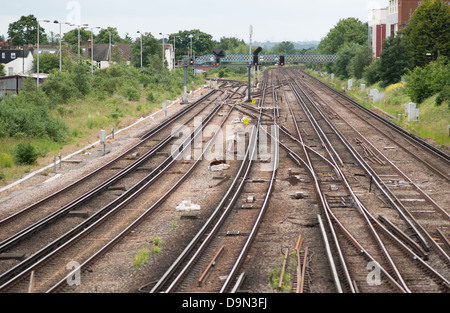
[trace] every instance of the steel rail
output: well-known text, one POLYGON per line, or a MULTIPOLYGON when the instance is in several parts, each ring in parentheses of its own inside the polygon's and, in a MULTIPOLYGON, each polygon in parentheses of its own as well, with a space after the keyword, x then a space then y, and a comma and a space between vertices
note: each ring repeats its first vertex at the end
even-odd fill
MULTIPOLYGON (((359 204, 364 213, 367 217, 367 221, 370 225, 374 224, 383 230, 384 233, 386 234, 405 250, 412 256, 416 259, 420 259, 420 263, 438 280, 444 285, 448 287, 449 282, 437 271, 427 264, 421 259, 417 257, 415 253, 413 252, 402 243, 390 232, 381 225, 378 220, 373 217, 360 201, 358 198, 354 198, 359 204)), ((324 115, 314 103, 313 101, 302 88, 298 84, 298 82, 296 82, 298 86, 313 105, 315 106, 322 117, 329 125, 338 136, 343 143, 346 147, 353 155, 368 174, 371 175, 366 169, 362 163, 364 162, 361 157, 351 146, 348 142, 324 115)), ((445 262, 448 263, 449 259, 448 257, 436 243, 431 238, 426 231, 423 232, 429 237, 429 241, 433 243, 438 249, 441 255, 441 257, 443 253, 445 262)), ((419 236, 424 240, 416 229, 409 220, 406 219, 409 225, 416 231, 418 236, 419 236)), ((395 206, 395 202, 391 201, 394 206, 395 206)), ((423 229, 419 224, 419 228, 423 229)))
MULTIPOLYGON (((350 288, 351 292, 355 292, 347 265, 345 261, 343 253, 338 241, 336 232, 332 226, 331 219, 328 212, 327 207, 327 203, 324 197, 319 183, 316 175, 313 170, 312 163, 303 140, 296 118, 291 105, 288 98, 283 84, 283 90, 286 101, 293 120, 297 135, 301 144, 306 161, 298 156, 297 162, 301 162, 307 167, 311 174, 311 176, 314 181, 314 185, 318 197, 327 220, 333 241, 335 244, 339 261, 340 261, 341 266, 344 273, 344 277, 347 282, 347 284, 350 288)), ((328 260, 330 268, 332 272, 333 279, 335 287, 338 293, 342 293, 343 291, 341 282, 336 270, 336 266, 332 257, 328 253, 328 260)), ((328 242, 328 237, 323 239, 328 242)), ((285 79, 286 83, 289 80, 285 79)), ((281 78, 280 80, 282 83, 283 81, 281 78)))
MULTIPOLYGON (((345 228, 334 215, 328 205, 323 195, 320 185, 315 178, 315 186, 318 191, 322 204, 326 208, 325 213, 328 219, 335 221, 340 230, 348 239, 355 248, 366 256, 370 260, 377 263, 380 269, 389 281, 391 283, 399 290, 403 292, 406 292, 404 288, 381 266, 371 254, 366 251, 363 247, 345 228)), ((300 166, 305 166, 309 171, 312 177, 315 177, 315 173, 298 154, 284 144, 280 142, 280 144, 288 153, 291 158, 300 166)), ((343 293, 342 288, 339 282, 339 277, 337 273, 336 266, 333 261, 331 251, 327 252, 327 256, 336 288, 339 293, 343 293)), ((352 281, 348 276, 347 284, 353 293, 357 292, 355 291, 352 281)), ((322 155, 310 147, 306 146, 306 148, 325 160, 322 155)), ((328 240, 325 232, 322 232, 323 239, 327 244, 328 240)), ((292 139, 298 142, 290 133, 285 133, 292 139)), ((334 226, 332 232, 334 237, 335 235, 334 226)), ((327 249, 329 249, 329 244, 326 245, 327 249)), ((338 248, 340 254, 342 249, 338 248)), ((280 128, 284 133, 285 131, 281 127, 280 128)), ((335 239, 337 242, 337 235, 335 239)), ((349 275, 349 273, 345 274, 349 275)))
MULTIPOLYGON (((354 131, 358 134, 362 140, 363 140, 381 155, 384 160, 390 164, 392 168, 393 168, 417 190, 421 195, 425 197, 432 206, 440 212, 446 220, 450 220, 450 214, 440 206, 427 194, 418 186, 402 171, 394 164, 377 148, 369 141, 358 131, 351 125, 343 119, 341 119, 354 131)), ((335 114, 339 115, 334 109, 330 107, 330 108, 335 114)))
MULTIPOLYGON (((414 231, 414 233, 422 247, 428 252, 431 245, 435 250, 447 264, 450 263, 450 256, 443 250, 426 230, 420 224, 409 211, 401 202, 393 192, 383 181, 371 167, 366 163, 362 157, 342 135, 336 130, 344 143, 355 157, 366 173, 375 179, 372 180, 394 208, 395 208, 401 217, 407 224, 410 229, 414 231), (425 240, 424 236, 428 239, 429 240, 425 240)), ((344 122, 358 134, 365 141, 370 144, 367 139, 358 132, 354 127, 344 120, 344 122)), ((377 150, 390 165, 392 163, 380 153, 381 152, 377 150)), ((400 170, 399 174, 405 175, 400 170)), ((444 210, 437 210, 442 213, 444 210)), ((407 176, 405 179, 410 180, 407 176)), ((412 181, 411 185, 415 185, 412 181)), ((446 218, 444 213, 444 218, 446 218)))
MULTIPOLYGON (((382 254, 388 263, 390 267, 394 272, 400 284, 406 292, 410 292, 408 287, 390 254, 369 219, 358 198, 355 194, 344 174, 339 167, 334 159, 332 158, 335 165, 335 169, 340 173, 341 178, 345 185, 351 196, 354 200, 360 213, 361 213, 373 237, 377 243, 382 252, 382 254)), ((310 98, 296 80, 294 80, 297 86, 302 92, 306 97, 311 104, 320 115, 325 122, 329 125, 331 129, 335 132, 335 129, 330 126, 330 122, 323 114, 312 99, 310 98)), ((311 111, 307 107, 301 98, 300 94, 298 94, 299 99, 302 105, 308 113, 313 118, 311 111)), ((320 127, 314 118, 313 120, 317 125, 318 129, 320 127)))
MULTIPOLYGON (((22 240, 26 238, 31 234, 35 232, 65 215, 70 211, 93 197, 130 173, 157 153, 164 146, 173 139, 173 133, 160 142, 154 147, 148 151, 140 158, 125 168, 108 179, 84 194, 68 203, 56 211, 37 222, 29 226, 12 236, 1 242, 0 243, 0 253, 10 248, 22 240)), ((168 122, 163 123, 164 127, 156 127, 156 130, 151 134, 154 135, 172 123, 175 119, 168 122)), ((189 110, 183 110, 185 113, 206 99, 208 97, 204 97, 195 103, 197 104, 192 104, 189 110)), ((191 117, 186 123, 190 122, 195 117, 191 117)), ((142 144, 145 141, 141 141, 137 146, 142 144)), ((207 95, 210 96, 215 93, 211 93, 207 95)), ((155 171, 150 174, 154 175, 155 171)))
POLYGON ((427 149, 434 154, 446 160, 450 160, 450 155, 440 150, 426 142, 420 138, 408 132, 404 129, 379 115, 366 108, 350 97, 337 91, 323 82, 307 73, 302 71, 302 73, 306 75, 334 93, 345 99, 351 103, 357 106, 367 113, 373 117, 395 129, 401 134, 414 142, 419 144, 427 149))
MULTIPOLYGON (((48 201, 60 194, 70 189, 83 182, 94 175, 100 172, 112 164, 116 162, 135 149, 145 143, 145 141, 141 141, 131 147, 121 154, 85 176, 81 178, 61 189, 41 199, 29 206, 1 220, 0 221, 0 225, 8 222, 16 218, 17 218, 36 207, 43 204, 48 201)), ((175 119, 170 118, 147 133, 147 139, 157 134, 163 129, 171 124, 175 119)), ((209 93, 189 106, 188 106, 182 111, 186 113, 193 108, 210 96, 217 92, 217 90, 214 90, 209 93)), ((117 176, 121 174, 122 171, 126 171, 128 169, 126 168, 109 179, 110 180, 117 176)), ((177 118, 182 115, 177 114, 177 118)), ((145 157, 144 154, 140 159, 145 157)), ((140 162, 137 159, 136 162, 140 162)))
MULTIPOLYGON (((65 277, 70 277, 76 273, 76 271, 85 269, 97 258, 113 247, 113 246, 134 229, 152 212, 162 204, 168 197, 188 176, 198 165, 202 160, 202 158, 216 137, 221 127, 218 127, 215 133, 206 145, 206 146, 201 155, 195 161, 182 177, 159 199, 131 224, 102 248, 80 265, 80 268, 74 270, 65 277)), ((47 293, 55 292, 63 286, 67 278, 64 278, 47 291, 47 293)), ((199 133, 199 131, 194 131, 191 136, 191 144, 195 139, 195 138, 199 133)), ((222 126, 227 119, 232 111, 231 109, 222 121, 222 126)), ((185 147, 178 155, 178 156, 182 155, 186 149, 190 149, 190 147, 185 147)), ((222 104, 216 111, 217 113, 222 108, 222 104)), ((210 120, 213 116, 211 114, 210 120)))
POLYGON ((173 159, 167 164, 165 164, 163 169, 154 170, 158 173, 143 185, 138 183, 135 188, 131 189, 100 211, 95 214, 96 219, 92 217, 67 233, 40 250, 7 272, 0 275, 0 281, 8 280, 0 287, 0 291, 26 275, 32 270, 45 263, 52 257, 78 240, 104 222, 110 216, 134 199, 144 191, 169 169, 185 151, 189 146, 185 146, 188 141, 192 142, 198 133, 199 129, 206 127, 206 125, 220 109, 222 104, 210 112, 205 124, 199 125, 183 143, 184 149, 166 159, 173 159))
MULTIPOLYGON (((274 157, 273 164, 272 174, 270 182, 264 199, 260 210, 254 224, 248 237, 231 270, 228 274, 226 279, 220 290, 220 293, 223 293, 230 289, 231 283, 236 275, 238 270, 244 261, 244 259, 248 252, 252 243, 256 236, 263 218, 266 212, 272 191, 273 191, 276 178, 279 161, 278 140, 278 127, 275 127, 276 135, 271 137, 274 142, 275 140, 275 145, 271 145, 275 148, 275 151, 272 151, 274 157)), ((276 110, 274 104, 273 115, 273 121, 275 126, 277 126, 276 118, 277 118, 276 110)), ((275 103, 275 96, 273 93, 273 103, 275 103)), ((258 130, 260 127, 260 119, 258 125, 258 130)), ((263 103, 264 101, 264 95, 263 97, 263 103)))
POLYGON ((244 157, 232 183, 216 208, 202 227, 183 251, 153 287, 149 293, 153 293, 160 292, 163 286, 168 282, 170 278, 181 265, 182 263, 194 249, 196 249, 193 255, 181 271, 164 292, 167 293, 171 292, 186 273, 207 245, 212 239, 213 235, 223 223, 230 210, 230 209, 237 199, 235 189, 241 190, 249 171, 256 145, 256 139, 257 137, 256 128, 253 128, 249 140, 249 144, 246 150, 244 157), (222 213, 218 220, 215 223, 213 228, 209 231, 208 236, 204 239, 199 247, 196 247, 205 234, 206 232, 217 218, 222 211, 222 213), (243 177, 241 176, 244 171, 243 177), (225 203, 229 201, 227 205, 225 203))

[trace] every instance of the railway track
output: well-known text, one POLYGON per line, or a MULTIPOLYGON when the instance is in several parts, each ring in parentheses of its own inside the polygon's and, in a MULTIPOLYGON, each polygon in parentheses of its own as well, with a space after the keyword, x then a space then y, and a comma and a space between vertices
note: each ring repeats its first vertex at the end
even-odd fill
MULTIPOLYGON (((348 240, 352 241, 355 248, 369 255, 368 251, 373 251, 369 258, 369 262, 377 262, 377 266, 384 263, 376 260, 382 259, 387 261, 386 266, 389 270, 382 269, 384 276, 389 278, 389 284, 404 292, 411 292, 401 275, 396 263, 400 263, 411 281, 414 274, 405 270, 412 267, 411 265, 405 266, 406 260, 399 261, 399 251, 391 252, 394 248, 388 247, 380 237, 388 235, 389 240, 399 245, 397 238, 391 234, 373 217, 355 194, 364 194, 364 199, 370 195, 363 190, 354 191, 345 177, 350 174, 352 178, 356 174, 362 174, 355 168, 352 173, 347 174, 348 168, 343 173, 340 169, 356 163, 362 164, 361 160, 355 161, 357 155, 353 154, 352 159, 348 159, 350 150, 347 144, 341 149, 334 136, 338 135, 340 141, 345 142, 339 133, 334 130, 331 124, 319 110, 317 106, 295 79, 290 84, 290 89, 295 93, 296 97, 303 106, 305 115, 309 115, 310 125, 316 124, 316 130, 303 129, 303 133, 310 137, 313 132, 318 136, 312 140, 316 143, 314 148, 317 155, 327 156, 331 159, 323 163, 316 174, 321 181, 317 189, 319 190, 325 176, 327 181, 332 183, 322 201, 326 213, 331 214, 327 218, 331 230, 337 224, 340 233, 345 233, 348 240), (362 225, 366 227, 365 231, 370 230, 363 244, 359 243, 360 239, 354 238, 351 234, 357 234, 362 237, 362 230, 358 230, 362 225), (327 172, 323 173, 322 166, 335 164, 327 172), (307 106, 311 107, 311 110, 316 110, 319 114, 312 115, 307 106), (317 145, 321 136, 324 138, 321 145, 317 145), (356 222, 358 217, 365 217, 360 222, 356 222), (382 236, 375 228, 383 230, 382 236), (391 254, 396 254, 395 263, 391 254), (369 242, 374 239, 378 243, 369 242), (350 213, 356 215, 350 218, 350 213), (373 246, 378 249, 369 248, 373 246), (382 254, 377 254, 381 250, 382 254), (332 191, 336 191, 334 195, 332 191)), ((339 279, 346 282, 344 286, 353 292, 361 291, 362 287, 368 288, 363 275, 346 266, 346 259, 352 254, 341 251, 337 254, 342 255, 338 263, 341 268, 341 273, 347 279, 339 279), (353 278, 359 275, 362 276, 357 279, 353 278)), ((433 278, 439 277, 434 288, 439 291, 441 287, 447 288, 448 280, 434 269, 428 268, 424 276, 428 275, 428 271, 433 273, 433 278)), ((339 252, 342 240, 335 239, 334 244, 339 252)), ((439 269, 448 275, 445 265, 441 264, 439 269)), ((312 157, 308 162, 303 161, 307 165, 317 163, 312 157)), ((405 255, 410 258, 417 258, 411 251, 405 255)), ((382 283, 376 286, 378 287, 387 285, 382 283)), ((337 238, 337 234, 333 233, 332 237, 337 238)), ((362 264, 357 267, 363 268, 364 260, 362 264)), ((352 259, 351 264, 357 263, 352 259)), ((423 261, 419 267, 424 266, 423 261)), ((374 292, 365 290, 364 292, 374 292)), ((418 287, 415 291, 420 290, 418 287)))
MULTIPOLYGON (((448 244, 448 183, 449 163, 445 156, 426 145, 423 153, 419 141, 411 142, 409 136, 379 119, 338 93, 329 89, 295 67, 266 70, 259 89, 252 91, 253 103, 244 102, 246 86, 232 81, 221 80, 222 87, 214 96, 208 112, 191 114, 208 121, 200 126, 188 120, 189 137, 170 138, 180 144, 178 149, 159 148, 159 156, 140 168, 151 167, 154 175, 137 179, 121 192, 120 201, 92 200, 111 204, 108 210, 93 223, 46 251, 27 267, 0 280, 0 291, 5 292, 25 292, 30 289, 41 292, 90 292, 89 286, 68 286, 68 280, 81 271, 84 280, 91 275, 86 269, 92 268, 98 273, 97 260, 121 244, 125 250, 146 233, 159 236, 161 229, 169 247, 162 258, 154 258, 144 274, 148 283, 138 289, 143 292, 164 293, 202 292, 223 293, 250 291, 276 292, 401 293, 445 292, 449 290, 448 244), (192 197, 202 205, 202 210, 194 214, 186 213, 181 223, 185 228, 168 231, 159 225, 179 216, 170 207, 193 192, 198 194, 192 197), (231 161, 224 162, 218 159, 210 163, 207 157, 216 154, 229 156, 231 161), (236 116, 241 121, 244 116, 250 120, 246 128, 235 128, 236 116), (211 167, 217 164, 229 165, 231 169, 212 172, 211 167), (233 138, 224 137, 222 131, 233 124, 233 138), (68 273, 66 265, 75 259, 80 266, 68 273), (238 146, 237 135, 245 145, 238 146)), ((162 140, 163 134, 142 135, 142 141, 162 140)))
MULTIPOLYGON (((168 157, 146 176, 116 199, 104 207, 90 218, 66 233, 11 269, 2 274, 2 283, 9 279, 12 279, 0 288, 8 288, 10 283, 18 279, 19 276, 27 275, 34 266, 36 262, 40 263, 47 258, 49 252, 52 256, 61 249, 59 247, 68 245, 77 240, 81 236, 102 223, 109 216, 113 216, 117 211, 137 214, 135 212, 139 213, 139 210, 127 210, 122 208, 137 197, 151 185, 173 165, 177 165, 183 168, 183 163, 176 164, 177 158, 177 154, 180 155, 181 151, 173 151, 172 154, 167 153, 168 157)), ((219 105, 213 105, 213 109, 209 112, 206 120, 209 122, 216 114, 223 104, 219 105)), ((197 127, 190 136, 184 142, 192 140, 193 134, 199 131, 200 127, 205 127, 207 123, 197 127)), ((122 217, 119 222, 113 224, 122 225, 125 218, 122 217)), ((196 117, 200 116, 197 111, 196 117)), ((142 137, 144 138, 150 134, 147 134, 142 137)), ((131 220, 136 217, 135 215, 131 220)), ((108 227, 115 228, 113 226, 108 227)))
MULTIPOLYGON (((260 131, 262 119, 262 108, 257 109, 244 105, 242 109, 258 112, 258 116, 246 113, 253 116, 253 126, 249 133, 245 155, 235 178, 212 215, 193 239, 183 252, 151 289, 151 293, 160 292, 222 292, 228 292, 236 289, 240 282, 239 270, 257 233, 261 221, 266 209, 276 175, 278 153, 272 150, 270 170, 262 172, 259 169, 255 171, 258 161, 257 155, 258 139, 261 135, 260 131)), ((264 95, 259 104, 263 107, 265 100, 264 95)), ((277 147, 276 142, 272 147, 277 147)))

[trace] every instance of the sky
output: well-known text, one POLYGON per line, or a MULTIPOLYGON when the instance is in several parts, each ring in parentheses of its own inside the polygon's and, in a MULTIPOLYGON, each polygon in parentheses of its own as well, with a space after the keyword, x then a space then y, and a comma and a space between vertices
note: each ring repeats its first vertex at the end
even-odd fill
MULTIPOLYGON (((0 12, 0 35, 7 37, 9 24, 18 20, 24 15, 32 14, 40 20, 57 20, 64 23, 87 24, 91 27, 116 27, 122 38, 128 33, 131 38, 137 38, 137 31, 149 32, 157 38, 173 33, 183 30, 198 29, 213 36, 213 39, 218 40, 222 37, 236 37, 248 43, 250 35, 250 24, 253 28, 252 41, 262 42, 269 41, 275 42, 288 41, 294 42, 315 40, 319 41, 342 19, 353 17, 366 23, 370 18, 372 9, 387 7, 389 0, 224 0, 220 1, 206 0, 108 0, 80 0, 76 1, 46 0, 16 0, 3 2, 0 12)), ((47 33, 51 32, 60 33, 58 24, 41 22, 47 33)), ((74 28, 63 24, 62 34, 74 28)), ((95 28, 94 33, 100 31, 95 28)))

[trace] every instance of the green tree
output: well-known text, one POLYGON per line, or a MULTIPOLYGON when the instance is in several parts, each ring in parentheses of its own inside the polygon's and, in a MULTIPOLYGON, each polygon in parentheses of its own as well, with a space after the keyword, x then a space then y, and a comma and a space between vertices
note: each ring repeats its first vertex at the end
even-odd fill
POLYGON ((192 38, 192 49, 195 55, 198 56, 211 53, 212 49, 215 49, 217 44, 212 38, 212 36, 197 29, 192 30, 180 31, 178 33, 170 34, 168 42, 173 43, 175 38, 176 60, 178 60, 183 56, 188 54, 192 56, 194 54, 189 53, 191 44, 191 36, 192 38))
POLYGON ((335 62, 332 67, 335 74, 344 79, 350 78, 352 75, 350 66, 353 58, 356 56, 358 50, 359 50, 363 47, 358 44, 353 42, 349 42, 342 46, 342 48, 337 52, 338 56, 335 62))
POLYGON ((293 43, 288 41, 284 41, 280 43, 279 43, 272 47, 271 52, 275 54, 294 54, 297 52, 293 43))
POLYGON ((366 46, 358 46, 356 50, 355 49, 355 54, 354 56, 350 61, 347 68, 349 73, 352 76, 360 80, 363 76, 365 68, 371 64, 372 60, 372 52, 370 48, 366 46))
POLYGON ((361 45, 365 45, 367 42, 368 25, 355 18, 348 18, 339 21, 336 26, 329 31, 325 38, 322 39, 318 46, 319 53, 330 54, 336 54, 345 44, 350 43, 355 43, 361 45))
MULTIPOLYGON (((42 73, 49 73, 56 69, 59 69, 59 57, 57 54, 53 54, 49 52, 45 52, 40 54, 39 55, 39 72, 42 73)), ((35 72, 37 72, 37 56, 35 56, 33 62, 35 72)))
POLYGON ((233 50, 237 47, 241 45, 246 43, 241 39, 239 39, 235 37, 221 37, 219 42, 215 45, 215 48, 224 50, 227 52, 233 50))
POLYGON ((412 54, 406 40, 401 38, 402 37, 391 37, 384 41, 383 46, 383 50, 380 55, 380 62, 379 75, 383 86, 387 86, 390 84, 397 83, 401 78, 408 70, 413 68, 414 62, 412 54))
POLYGON ((435 61, 430 63, 424 67, 417 67, 413 70, 408 72, 406 79, 407 80, 406 89, 407 93, 414 102, 420 103, 429 97, 444 90, 450 83, 450 67, 448 58, 441 56, 435 61))
POLYGON ((132 60, 131 62, 133 66, 139 68, 141 64, 141 38, 142 40, 142 63, 143 67, 149 66, 149 55, 157 55, 161 61, 162 59, 162 49, 159 41, 150 33, 145 33, 147 34, 142 34, 142 37, 139 37, 134 43, 131 48, 132 52, 132 60))
POLYGON ((364 71, 363 76, 368 85, 372 85, 380 81, 380 70, 381 72, 380 65, 380 61, 379 59, 375 59, 371 64, 364 69, 364 71))
MULTIPOLYGON (((23 16, 17 21, 9 24, 8 32, 8 36, 12 39, 13 44, 15 45, 36 44, 37 40, 37 34, 38 22, 34 16, 35 15, 29 15, 27 16, 23 16)), ((47 43, 47 37, 45 33, 45 29, 41 26, 39 28, 40 37, 39 39, 41 43, 47 43)))
POLYGON ((104 44, 109 43, 110 34, 111 32, 111 42, 112 44, 123 43, 128 43, 128 41, 124 39, 121 38, 118 32, 117 28, 111 27, 107 27, 107 29, 101 29, 95 39, 95 43, 101 44, 103 43, 104 44))
MULTIPOLYGON (((78 31, 80 34, 80 43, 82 42, 86 42, 91 39, 91 32, 82 28, 78 29, 74 29, 66 33, 64 33, 63 37, 63 41, 71 46, 72 51, 74 52, 78 52, 78 31)), ((95 37, 94 35, 94 39, 95 41, 95 37)))
POLYGON ((403 32, 408 39, 408 41, 412 43, 411 47, 414 57, 416 66, 423 66, 433 60, 437 59, 439 55, 450 56, 450 6, 445 2, 438 0, 425 0, 415 11, 408 25, 403 32))

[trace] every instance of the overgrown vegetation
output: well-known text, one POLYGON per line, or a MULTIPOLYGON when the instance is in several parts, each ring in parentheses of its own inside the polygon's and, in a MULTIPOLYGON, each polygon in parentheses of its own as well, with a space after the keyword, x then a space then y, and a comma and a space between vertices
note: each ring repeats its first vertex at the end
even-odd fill
MULTIPOLYGON (((184 90, 184 74, 181 68, 171 71, 163 67, 160 57, 149 55, 147 67, 137 68, 122 62, 110 65, 107 69, 95 70, 92 76, 89 61, 76 62, 64 54, 61 73, 59 69, 59 63, 49 62, 50 75, 40 85, 38 90, 34 79, 24 79, 23 90, 16 96, 8 96, 0 100, 0 139, 2 143, 0 153, 15 156, 13 166, 2 167, 0 180, 3 185, 10 179, 18 178, 23 171, 29 171, 29 165, 36 165, 38 157, 44 157, 50 152, 69 144, 88 143, 92 136, 96 137, 99 129, 117 128, 126 120, 147 115, 163 101, 180 97, 184 90), (33 158, 16 157, 21 143, 28 143, 36 149, 33 158)), ((192 73, 188 73, 188 82, 194 81, 194 86, 189 84, 188 89, 201 85, 204 79, 200 76, 194 77, 192 73)), ((42 54, 41 61, 49 56, 42 54)))

